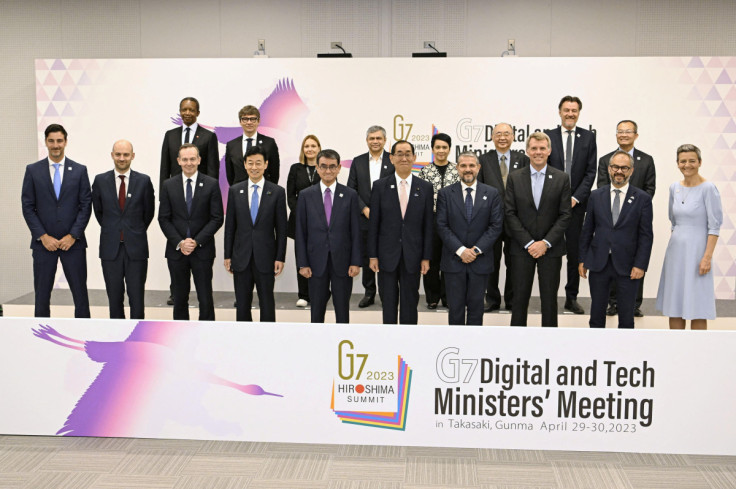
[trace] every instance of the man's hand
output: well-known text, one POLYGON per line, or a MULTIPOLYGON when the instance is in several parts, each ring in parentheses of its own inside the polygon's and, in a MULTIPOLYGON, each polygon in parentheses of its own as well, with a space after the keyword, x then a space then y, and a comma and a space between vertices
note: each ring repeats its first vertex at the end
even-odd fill
POLYGON ((476 259, 476 255, 474 251, 470 248, 466 248, 462 253, 461 255, 461 259, 463 263, 467 264, 471 263, 476 259))
POLYGON ((582 277, 583 279, 587 279, 587 269, 585 268, 583 263, 579 263, 578 271, 581 278, 582 277))
POLYGON ((422 260, 421 263, 421 267, 420 272, 422 275, 426 275, 426 273, 428 273, 430 266, 430 260, 422 260))
POLYGON ((571 207, 573 208, 577 205, 578 201, 573 198, 571 198, 571 207))
POLYGON ((191 238, 187 238, 180 243, 180 251, 185 255, 189 255, 196 249, 197 245, 196 241, 191 238))
POLYGON ((369 261, 369 267, 374 273, 378 273, 380 271, 379 268, 379 263, 377 258, 370 258, 369 261))
POLYGON ((349 267, 348 274, 351 278, 353 278, 358 275, 360 271, 360 267, 355 265, 352 265, 349 267))
POLYGON ((60 245, 60 241, 54 238, 47 234, 45 234, 40 237, 41 242, 45 249, 52 252, 57 250, 60 245))
POLYGON ((370 210, 369 207, 366 206, 363 210, 362 212, 366 219, 369 219, 370 210))
POLYGON ((641 269, 636 267, 633 267, 631 271, 630 279, 633 280, 639 279, 643 278, 645 274, 644 270, 641 269))
POLYGON ((275 277, 279 276, 282 272, 284 267, 284 262, 282 261, 275 261, 274 264, 274 275, 275 277))
POLYGON ((299 269, 299 274, 306 278, 310 278, 312 275, 311 267, 303 267, 299 269))
POLYGON ((58 241, 58 248, 64 251, 68 251, 75 243, 77 239, 73 238, 70 234, 66 234, 62 239, 58 241))
POLYGON ((543 241, 536 241, 527 248, 528 252, 533 258, 537 259, 541 257, 545 254, 548 249, 547 244, 543 241))
POLYGON ((224 262, 224 266, 226 270, 232 274, 233 272, 231 266, 231 259, 225 259, 224 262))

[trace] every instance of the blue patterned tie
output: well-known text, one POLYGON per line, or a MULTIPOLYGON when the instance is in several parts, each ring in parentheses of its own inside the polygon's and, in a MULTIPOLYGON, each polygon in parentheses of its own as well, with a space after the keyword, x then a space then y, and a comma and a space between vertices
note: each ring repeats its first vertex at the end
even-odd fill
POLYGON ((473 204, 472 195, 472 188, 466 188, 466 192, 467 192, 465 200, 465 204, 466 216, 468 222, 470 222, 472 217, 473 204))
POLYGON ((53 185, 56 197, 58 199, 60 194, 61 186, 61 179, 59 167, 60 167, 60 163, 54 163, 53 165, 55 169, 55 171, 53 179, 53 185))
POLYGON ((255 223, 258 211, 259 205, 258 189, 258 185, 254 185, 253 187, 252 200, 250 208, 252 223, 255 223))

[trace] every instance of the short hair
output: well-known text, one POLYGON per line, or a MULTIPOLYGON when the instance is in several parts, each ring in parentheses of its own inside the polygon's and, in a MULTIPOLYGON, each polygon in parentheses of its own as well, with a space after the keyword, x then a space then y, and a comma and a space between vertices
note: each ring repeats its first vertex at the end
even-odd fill
POLYGON ((479 159, 476 153, 472 151, 466 151, 462 152, 458 155, 457 160, 459 162, 461 158, 466 157, 471 157, 474 159, 475 163, 479 165, 479 159))
POLYGON ((329 159, 336 160, 339 165, 340 163, 340 155, 334 150, 330 149, 326 149, 320 151, 317 157, 317 161, 319 165, 319 159, 324 158, 329 159))
POLYGON ((190 101, 192 102, 196 105, 196 109, 199 113, 200 109, 200 105, 197 99, 193 97, 184 97, 180 102, 179 106, 181 109, 181 105, 186 101, 190 101))
POLYGON ((638 135, 638 127, 637 123, 632 120, 622 120, 615 126, 617 127, 623 123, 629 123, 633 125, 634 127, 634 133, 637 133, 638 135))
POLYGON ((267 156, 263 149, 259 146, 255 145, 246 151, 244 159, 245 160, 250 156, 259 155, 263 156, 264 162, 267 161, 267 156))
POLYGON ((539 131, 532 133, 528 138, 526 144, 526 149, 528 150, 531 139, 539 141, 545 140, 547 142, 548 148, 552 149, 551 148, 551 141, 549 137, 546 133, 539 131))
POLYGON ((633 159, 631 155, 627 152, 622 150, 616 150, 609 160, 608 165, 610 167, 611 163, 616 156, 625 155, 627 158, 631 167, 633 168, 633 159))
POLYGON ((252 105, 247 105, 243 107, 242 107, 238 113, 238 119, 240 119, 245 116, 248 115, 255 115, 260 121, 260 114, 259 109, 252 105))
POLYGON ((404 140, 397 140, 392 146, 391 151, 391 155, 395 154, 395 150, 398 144, 407 144, 410 146, 412 154, 415 154, 415 150, 414 146, 411 142, 404 140))
POLYGON ((492 134, 494 134, 496 130, 500 125, 504 125, 508 126, 512 133, 513 136, 513 128, 511 125, 511 124, 504 122, 499 122, 493 127, 492 134))
POLYGON ((700 149, 696 146, 692 144, 682 144, 677 149, 677 160, 680 154, 686 152, 692 152, 696 153, 699 162, 702 162, 701 153, 700 149))
POLYGON ((579 108, 579 110, 582 110, 583 106, 582 107, 582 102, 579 97, 569 95, 565 95, 560 101, 558 105, 558 110, 561 110, 563 104, 567 102, 573 102, 578 104, 579 108))
POLYGON ((307 140, 311 139, 315 141, 317 144, 320 150, 321 150, 321 144, 317 136, 311 134, 306 136, 305 136, 302 142, 300 149, 299 161, 303 164, 306 165, 306 159, 303 148, 307 140))
POLYGON ((193 148, 196 150, 198 158, 200 156, 198 147, 195 145, 191 143, 186 143, 181 145, 178 152, 178 156, 180 156, 181 151, 184 149, 193 148))
POLYGON ((47 139, 50 133, 57 132, 61 132, 64 136, 65 141, 67 138, 67 132, 63 126, 59 124, 50 124, 50 125, 46 127, 45 132, 44 130, 45 139, 47 139))
POLYGON ((451 138, 448 134, 442 133, 438 133, 434 135, 433 135, 431 139, 431 143, 430 148, 433 149, 436 141, 442 141, 446 143, 451 147, 452 145, 451 140, 452 142, 451 138))
POLYGON ((387 136, 386 130, 381 126, 377 125, 372 125, 367 129, 366 134, 366 138, 372 133, 378 132, 378 131, 382 132, 384 138, 388 137, 387 136))

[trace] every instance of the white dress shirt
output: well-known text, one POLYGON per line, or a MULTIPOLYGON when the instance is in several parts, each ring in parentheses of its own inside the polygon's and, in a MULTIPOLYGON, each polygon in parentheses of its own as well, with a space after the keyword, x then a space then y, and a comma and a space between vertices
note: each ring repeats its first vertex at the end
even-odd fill
MULTIPOLYGON (((124 173, 120 173, 116 170, 114 171, 116 188, 116 194, 119 195, 120 188, 121 184, 121 179, 118 177, 122 176, 124 177, 126 185, 126 194, 129 187, 130 169, 129 169, 124 173)), ((126 197, 127 199, 127 194, 126 197)))
POLYGON ((370 183, 371 189, 373 184, 376 180, 380 179, 381 170, 383 165, 383 155, 384 153, 383 150, 377 159, 372 157, 370 151, 368 155, 369 159, 370 183))
MULTIPOLYGON (((63 184, 63 178, 66 158, 64 156, 61 161, 59 163, 59 168, 60 180, 63 184)), ((55 168, 53 165, 57 163, 53 162, 49 157, 48 160, 50 164, 49 168, 51 180, 53 184, 53 182, 55 173, 55 168)))
POLYGON ((248 196, 249 208, 251 208, 252 204, 253 190, 254 186, 258 185, 258 190, 259 206, 260 208, 260 203, 262 199, 263 192, 264 186, 264 180, 266 180, 262 177, 258 182, 254 182, 249 179, 248 182, 248 196))
POLYGON ((186 134, 186 130, 188 126, 190 128, 189 139, 189 144, 193 144, 196 131, 198 127, 198 123, 194 122, 191 126, 182 125, 182 136, 181 143, 185 145, 186 134))
POLYGON ((198 174, 198 171, 194 171, 196 172, 190 177, 185 176, 185 175, 182 171, 181 175, 184 194, 186 200, 186 197, 187 179, 191 178, 192 182, 191 187, 192 185, 192 196, 193 198, 196 191, 196 186, 198 174))

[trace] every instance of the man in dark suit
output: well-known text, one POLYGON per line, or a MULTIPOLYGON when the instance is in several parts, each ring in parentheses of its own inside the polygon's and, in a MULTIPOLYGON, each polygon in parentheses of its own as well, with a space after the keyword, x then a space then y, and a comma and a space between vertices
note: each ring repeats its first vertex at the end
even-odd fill
POLYGON ((550 153, 550 139, 544 132, 534 132, 527 140, 526 150, 531 165, 510 174, 507 180, 505 203, 506 232, 510 239, 509 252, 512 258, 510 272, 514 277, 514 288, 511 326, 526 326, 528 306, 534 279, 535 267, 538 271, 543 326, 557 327, 557 292, 559 287, 562 258, 566 253, 565 234, 571 216, 570 181, 569 176, 547 164, 550 153))
POLYGON ((477 181, 480 165, 474 152, 463 152, 458 157, 457 168, 461 181, 439 190, 437 201, 437 228, 443 243, 441 269, 445 273, 450 325, 482 325, 483 321, 485 288, 490 274, 493 270, 493 245, 501 234, 503 223, 503 205, 498 191, 494 188, 477 181))
MULTIPOLYGON (((656 172, 653 157, 635 148, 634 144, 638 136, 638 125, 632 120, 623 120, 617 125, 616 136, 619 149, 628 153, 633 158, 635 171, 630 176, 629 184, 644 191, 653 199, 656 188, 656 172)), ((597 184, 599 188, 611 183, 609 172, 609 161, 616 150, 600 158, 597 184)), ((610 316, 616 315, 617 311, 616 290, 616 282, 612 282, 606 314, 610 316)), ((636 298, 634 312, 634 317, 644 317, 640 309, 643 299, 643 286, 644 278, 639 279, 639 287, 636 298)))
POLYGON ((194 279, 199 305, 199 320, 215 320, 212 290, 213 263, 216 254, 214 236, 223 223, 223 209, 218 180, 197 171, 201 160, 196 146, 192 144, 185 144, 180 147, 178 160, 182 170, 181 175, 173 177, 164 182, 160 199, 159 224, 167 240, 165 253, 170 273, 173 290, 174 308, 173 319, 189 320, 188 302, 190 287, 190 273, 194 279))
POLYGON ((579 98, 568 95, 562 98, 558 106, 562 126, 544 132, 551 138, 552 150, 549 160, 549 165, 566 173, 570 180, 572 196, 571 201, 572 213, 565 237, 567 245, 567 282, 565 287, 566 297, 564 308, 576 314, 583 314, 584 310, 577 301, 580 277, 577 269, 580 232, 582 228, 588 197, 595 179, 597 154, 596 137, 594 133, 576 126, 583 105, 579 98))
POLYGON ((264 179, 264 173, 267 168, 264 151, 258 146, 253 146, 245 155, 245 169, 250 177, 247 181, 234 184, 229 190, 225 227, 225 269, 234 274, 234 286, 236 297, 236 320, 241 321, 252 321, 251 308, 254 284, 258 292, 261 322, 275 322, 275 310, 274 289, 275 277, 282 273, 285 261, 287 230, 286 199, 284 188, 264 179))
POLYGON ((50 298, 54 283, 57 267, 60 260, 74 300, 76 318, 90 318, 90 313, 87 288, 86 243, 84 232, 91 215, 91 191, 86 167, 65 157, 65 149, 67 142, 67 132, 60 124, 51 124, 45 130, 45 144, 48 150, 48 157, 26 167, 21 194, 23 215, 32 236, 31 246, 33 259, 35 302, 34 317, 50 317, 50 298))
POLYGON ((357 192, 360 215, 361 238, 363 254, 362 259, 362 284, 365 291, 364 296, 359 303, 360 309, 374 304, 377 287, 375 273, 370 269, 367 245, 369 226, 371 194, 372 188, 374 182, 393 173, 394 167, 390 160, 389 154, 383 150, 387 140, 385 128, 375 125, 368 128, 366 135, 366 140, 369 151, 354 158, 349 173, 347 186, 357 192))
POLYGON ((319 152, 317 168, 321 180, 319 185, 315 185, 301 191, 298 200, 295 244, 297 264, 300 274, 309 279, 312 323, 323 323, 328 299, 331 294, 337 323, 349 323, 349 306, 353 279, 360 271, 361 241, 357 192, 336 182, 340 168, 340 156, 335 150, 326 149, 319 152))
POLYGON ((144 299, 149 253, 147 230, 154 216, 155 210, 154 188, 149 176, 129 169, 135 156, 132 144, 125 140, 119 140, 113 146, 111 155, 114 162, 115 169, 96 176, 92 188, 92 202, 96 218, 101 228, 99 251, 109 304, 110 318, 125 319, 123 303, 126 289, 128 294, 131 319, 144 319, 144 299))
MULTIPOLYGON (((505 198, 505 189, 507 178, 509 173, 529 165, 529 159, 524 153, 510 150, 514 137, 513 127, 506 123, 499 123, 493 128, 492 139, 496 148, 480 156, 481 171, 478 175, 478 181, 492 186, 498 190, 502 200, 505 198)), ((499 288, 499 277, 502 249, 507 272, 506 276, 503 296, 506 310, 511 310, 513 294, 513 278, 509 270, 508 238, 503 231, 493 248, 494 268, 486 288, 485 311, 488 312, 500 309, 501 303, 501 294, 499 288)))
POLYGON ((634 328, 634 303, 639 284, 647 269, 651 253, 653 238, 652 224, 653 216, 651 196, 630 184, 629 178, 638 171, 634 166, 632 157, 625 151, 617 151, 609 160, 608 167, 611 183, 594 190, 589 199, 585 221, 581 235, 579 273, 582 278, 587 278, 587 271, 590 270, 591 310, 589 325, 594 328, 604 328, 606 323, 605 316, 611 281, 617 283, 617 293, 619 328, 634 328))
POLYGON ((432 253, 434 191, 430 183, 412 175, 412 168, 416 158, 413 145, 407 141, 398 141, 392 146, 390 158, 396 172, 373 183, 370 203, 371 215, 368 242, 368 254, 372 271, 377 273, 381 291, 384 324, 396 324, 398 320, 402 324, 417 324, 420 276, 428 272, 432 253))
POLYGON ((248 150, 255 146, 260 147, 266 159, 267 166, 264 176, 268 181, 278 185, 279 181, 280 159, 278 147, 274 139, 257 132, 260 122, 260 113, 258 109, 250 104, 240 109, 238 115, 240 124, 243 129, 243 135, 232 140, 227 143, 225 161, 227 180, 230 185, 248 180, 249 176, 244 167, 244 156, 248 150))

